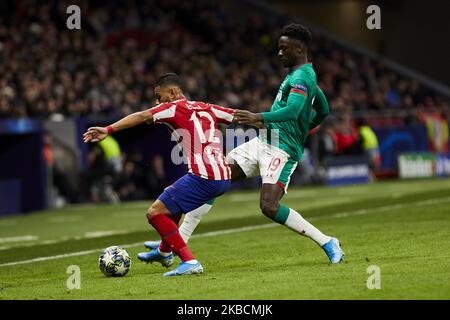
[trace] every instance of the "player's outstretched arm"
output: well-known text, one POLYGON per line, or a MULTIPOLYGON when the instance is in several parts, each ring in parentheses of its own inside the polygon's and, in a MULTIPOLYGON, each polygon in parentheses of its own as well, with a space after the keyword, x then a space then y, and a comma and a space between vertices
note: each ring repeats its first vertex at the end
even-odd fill
POLYGON ((313 105, 313 115, 310 122, 310 131, 319 125, 320 125, 330 112, 329 105, 325 95, 322 90, 318 87, 313 105))
POLYGON ((279 122, 292 121, 297 119, 300 113, 304 106, 307 99, 303 94, 299 94, 295 92, 291 91, 291 93, 289 94, 286 107, 275 111, 265 112, 261 113, 264 123, 271 122, 279 122))
POLYGON ((235 113, 235 120, 239 123, 254 125, 259 122, 267 123, 270 122, 279 122, 292 121, 297 119, 307 100, 307 88, 305 83, 302 79, 291 82, 292 89, 291 89, 287 100, 286 107, 274 111, 258 113, 254 113, 243 110, 237 110, 235 113))
POLYGON ((297 119, 305 106, 308 98, 308 84, 312 85, 311 84, 311 79, 306 75, 299 73, 289 79, 290 91, 286 103, 286 107, 276 110, 277 111, 264 112, 261 114, 264 122, 278 122, 293 121, 297 119))
POLYGON ((258 113, 253 113, 249 111, 243 110, 236 110, 234 118, 237 122, 243 124, 247 124, 257 126, 258 123, 279 122, 291 121, 297 119, 301 111, 304 106, 306 101, 306 97, 302 95, 298 94, 290 94, 287 101, 287 107, 274 111, 258 113))
POLYGON ((130 128, 143 123, 150 122, 152 119, 152 113, 148 110, 138 112, 131 114, 112 124, 106 127, 93 127, 89 128, 87 132, 83 134, 83 139, 84 143, 93 142, 98 142, 104 140, 106 137, 114 132, 130 128))

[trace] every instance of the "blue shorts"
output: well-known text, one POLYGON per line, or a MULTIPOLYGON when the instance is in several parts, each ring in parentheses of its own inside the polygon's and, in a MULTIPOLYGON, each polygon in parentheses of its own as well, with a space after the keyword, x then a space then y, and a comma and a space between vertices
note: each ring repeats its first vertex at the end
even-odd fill
POLYGON ((227 191, 230 186, 231 182, 230 180, 208 180, 189 173, 185 175, 166 188, 163 193, 157 199, 164 203, 168 210, 173 214, 187 213, 201 206, 210 200, 221 195, 227 191))

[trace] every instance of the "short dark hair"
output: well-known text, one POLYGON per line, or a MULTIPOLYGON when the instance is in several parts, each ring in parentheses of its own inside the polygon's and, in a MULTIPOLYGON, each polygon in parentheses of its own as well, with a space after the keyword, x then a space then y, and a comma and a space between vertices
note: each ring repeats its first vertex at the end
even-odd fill
POLYGON ((155 85, 157 86, 161 86, 174 85, 179 87, 182 88, 182 83, 180 78, 177 74, 173 73, 166 73, 158 78, 155 85))
POLYGON ((311 31, 307 27, 300 24, 297 24, 293 23, 283 27, 280 33, 280 37, 282 36, 286 36, 300 41, 303 42, 306 47, 309 47, 312 41, 312 36, 311 31))

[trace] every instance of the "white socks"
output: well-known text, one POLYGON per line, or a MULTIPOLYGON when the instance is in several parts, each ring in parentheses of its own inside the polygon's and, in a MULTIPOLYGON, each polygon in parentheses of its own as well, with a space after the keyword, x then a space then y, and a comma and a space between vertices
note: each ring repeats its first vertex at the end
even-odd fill
POLYGON ((171 252, 162 252, 159 248, 159 246, 157 249, 159 254, 164 257, 167 257, 171 255, 173 253, 171 252))
POLYGON ((180 234, 183 239, 185 243, 187 243, 191 236, 193 232, 200 222, 203 215, 207 213, 212 207, 212 205, 206 203, 196 209, 191 211, 186 214, 182 223, 179 229, 180 234))
POLYGON ((331 237, 325 235, 319 230, 307 221, 297 212, 289 207, 289 214, 285 223, 285 226, 294 231, 311 239, 317 243, 321 247, 331 239, 331 237))

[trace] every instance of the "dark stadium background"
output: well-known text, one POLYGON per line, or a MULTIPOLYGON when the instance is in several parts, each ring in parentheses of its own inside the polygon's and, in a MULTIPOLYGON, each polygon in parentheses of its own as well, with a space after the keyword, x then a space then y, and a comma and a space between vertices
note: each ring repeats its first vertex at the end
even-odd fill
MULTIPOLYGON (((377 180, 412 177, 446 176, 450 174, 450 163, 448 131, 450 90, 448 25, 447 14, 441 1, 373 1, 190 1, 164 0, 160 1, 0 1, 0 215, 16 214, 79 203, 147 200, 157 196, 162 189, 185 172, 185 167, 173 165, 169 158, 173 146, 166 128, 143 126, 113 135, 120 146, 120 158, 107 160, 101 147, 82 144, 82 132, 91 125, 106 125, 132 112, 154 105, 153 83, 161 73, 174 72, 181 74, 190 98, 256 111, 269 110, 285 71, 277 59, 276 46, 279 29, 288 22, 299 21, 311 27, 314 38, 310 56, 316 70, 319 84, 330 102, 331 114, 309 140, 307 155, 295 174, 291 185, 373 183, 377 180), (374 131, 378 139, 379 163, 369 165, 358 125, 363 121, 374 131), (365 8, 372 3, 381 7, 381 30, 367 30, 365 8), (76 4, 81 8, 81 30, 66 29, 67 5, 76 4)), ((259 180, 254 178, 233 188, 258 188, 259 180)))

